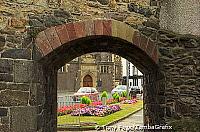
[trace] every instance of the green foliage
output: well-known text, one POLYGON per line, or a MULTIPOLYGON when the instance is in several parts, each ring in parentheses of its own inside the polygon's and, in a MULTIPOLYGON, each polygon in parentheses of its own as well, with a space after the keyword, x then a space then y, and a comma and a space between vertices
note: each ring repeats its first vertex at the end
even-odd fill
POLYGON ((121 97, 126 97, 127 96, 127 92, 125 91, 123 91, 121 95, 121 97))
POLYGON ((101 98, 105 97, 108 98, 108 95, 106 91, 103 91, 102 95, 101 93, 101 98))
POLYGON ((86 96, 82 96, 84 97, 81 97, 81 103, 83 104, 87 104, 88 105, 92 102, 90 98, 86 96))
POLYGON ((113 99, 115 99, 115 98, 118 94, 119 93, 115 93, 113 94, 112 95, 113 99))
POLYGON ((117 100, 119 102, 120 97, 118 93, 115 93, 112 95, 113 99, 117 100))
POLYGON ((116 100, 119 102, 120 97, 119 94, 118 94, 115 99, 116 100))

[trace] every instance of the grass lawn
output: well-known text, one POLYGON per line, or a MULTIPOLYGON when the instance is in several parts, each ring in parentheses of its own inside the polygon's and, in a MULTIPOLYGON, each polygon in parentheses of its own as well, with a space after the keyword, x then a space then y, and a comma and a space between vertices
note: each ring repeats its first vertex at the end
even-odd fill
MULTIPOLYGON (((109 115, 103 117, 91 116, 81 116, 80 119, 81 122, 89 122, 96 123, 101 126, 106 125, 112 122, 120 119, 127 116, 128 115, 142 108, 143 106, 143 101, 138 101, 137 103, 133 104, 118 104, 120 105, 122 110, 119 111, 109 115)), ((78 121, 79 117, 77 116, 71 116, 69 113, 68 115, 60 116, 58 118, 58 125, 70 124, 74 124, 78 123, 78 121)))

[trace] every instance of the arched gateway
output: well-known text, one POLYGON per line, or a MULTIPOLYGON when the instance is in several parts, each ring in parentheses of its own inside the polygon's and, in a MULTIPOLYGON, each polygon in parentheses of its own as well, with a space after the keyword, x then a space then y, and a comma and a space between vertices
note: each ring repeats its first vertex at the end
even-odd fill
POLYGON ((58 69, 67 62, 81 55, 92 52, 109 52, 117 54, 127 59, 135 65, 144 73, 145 77, 145 84, 144 88, 145 94, 145 123, 155 124, 162 121, 162 119, 164 116, 164 109, 160 109, 159 94, 159 82, 162 78, 158 70, 158 59, 157 46, 153 41, 142 34, 137 30, 124 23, 113 20, 92 20, 81 22, 69 23, 49 28, 39 33, 36 38, 35 42, 36 48, 40 56, 38 59, 38 63, 44 68, 40 71, 44 76, 43 85, 44 91, 46 95, 44 100, 45 100, 44 106, 45 112, 43 116, 38 118, 44 118, 43 125, 37 128, 40 129, 50 129, 47 131, 56 131, 56 87, 57 79, 56 81, 57 69, 58 69))
POLYGON ((10 52, 8 51, 2 54, 0 66, 3 67, 3 74, 1 73, 0 80, 1 78, 0 87, 0 106, 0 119, 7 121, 0 125, 0 130, 15 132, 23 132, 21 131, 32 132, 40 131, 49 132, 55 132, 57 127, 57 70, 66 63, 83 54, 94 52, 110 52, 122 56, 134 64, 145 75, 144 82, 144 116, 145 123, 154 124, 159 124, 164 122, 165 112, 165 81, 162 81, 166 78, 160 73, 160 65, 158 59, 158 51, 156 43, 149 38, 142 34, 137 30, 126 24, 115 20, 97 20, 69 23, 48 28, 36 35, 34 41, 31 51, 30 59, 25 56, 27 49, 23 49, 11 50, 12 55, 15 50, 17 56, 5 57, 10 52))

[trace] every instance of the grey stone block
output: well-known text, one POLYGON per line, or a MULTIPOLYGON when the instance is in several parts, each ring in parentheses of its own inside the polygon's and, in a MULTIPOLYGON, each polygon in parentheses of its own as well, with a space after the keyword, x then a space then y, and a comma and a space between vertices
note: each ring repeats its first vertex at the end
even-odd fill
POLYGON ((0 108, 0 117, 3 116, 7 116, 8 110, 7 108, 0 108))
POLYGON ((10 50, 5 50, 7 51, 3 52, 1 56, 5 58, 21 59, 29 59, 30 61, 31 57, 31 50, 29 49, 8 49, 10 50))
POLYGON ((33 68, 34 76, 31 78, 33 78, 33 82, 36 83, 44 83, 44 79, 43 70, 41 65, 35 62, 34 63, 34 68, 33 66, 34 70, 33 68))
POLYGON ((0 132, 10 132, 9 127, 9 125, 7 124, 0 124, 0 132))
POLYGON ((0 123, 1 121, 1 124, 9 124, 9 116, 5 116, 0 118, 1 119, 0 123))
POLYGON ((36 132, 37 130, 37 108, 35 107, 27 106, 25 107, 11 107, 10 110, 10 118, 11 124, 10 126, 11 132, 36 132))
POLYGON ((0 83, 0 91, 3 90, 7 89, 7 84, 5 83, 0 83))
POLYGON ((5 91, 0 91, 0 106, 5 106, 3 107, 12 106, 24 106, 28 105, 29 93, 30 92, 17 91, 7 90, 3 90, 5 91))
POLYGON ((31 82, 33 80, 34 76, 33 69, 34 69, 33 65, 33 61, 21 60, 15 60, 14 65, 14 82, 20 82, 22 83, 27 82, 31 82))
POLYGON ((4 74, 0 73, 0 81, 9 82, 13 82, 13 75, 12 74, 2 73, 4 74))
POLYGON ((14 90, 27 91, 29 91, 31 86, 29 85, 31 84, 25 83, 7 83, 7 89, 14 90))
POLYGON ((45 103, 45 91, 43 89, 42 85, 38 83, 33 83, 30 88, 30 94, 29 103, 31 106, 43 104, 45 103))
POLYGON ((5 59, 0 59, 0 73, 12 73, 13 71, 13 60, 5 59))
POLYGON ((31 87, 30 84, 26 83, 16 83, 10 82, 12 83, 8 82, 0 82, 0 90, 6 90, 4 89, 13 90, 28 91, 29 91, 30 87, 31 87))
POLYGON ((5 44, 5 36, 0 35, 0 47, 3 47, 5 44))

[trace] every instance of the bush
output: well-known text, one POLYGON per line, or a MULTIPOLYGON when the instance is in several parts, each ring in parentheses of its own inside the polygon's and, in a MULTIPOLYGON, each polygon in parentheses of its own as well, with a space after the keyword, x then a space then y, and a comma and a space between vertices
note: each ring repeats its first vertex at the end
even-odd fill
POLYGON ((113 99, 115 99, 115 97, 116 97, 118 93, 113 93, 115 94, 112 94, 113 99))
POLYGON ((101 98, 105 97, 108 98, 108 95, 106 91, 103 91, 102 95, 101 93, 101 98))
POLYGON ((119 93, 115 98, 115 101, 116 99, 119 103, 120 98, 119 93))
POLYGON ((117 100, 119 102, 120 97, 118 93, 115 93, 112 95, 113 99, 117 100))
POLYGON ((92 102, 90 98, 86 96, 82 96, 84 97, 81 97, 81 103, 83 104, 87 104, 88 105, 92 102))
POLYGON ((125 91, 123 91, 121 95, 121 97, 126 97, 127 96, 127 92, 125 91))

